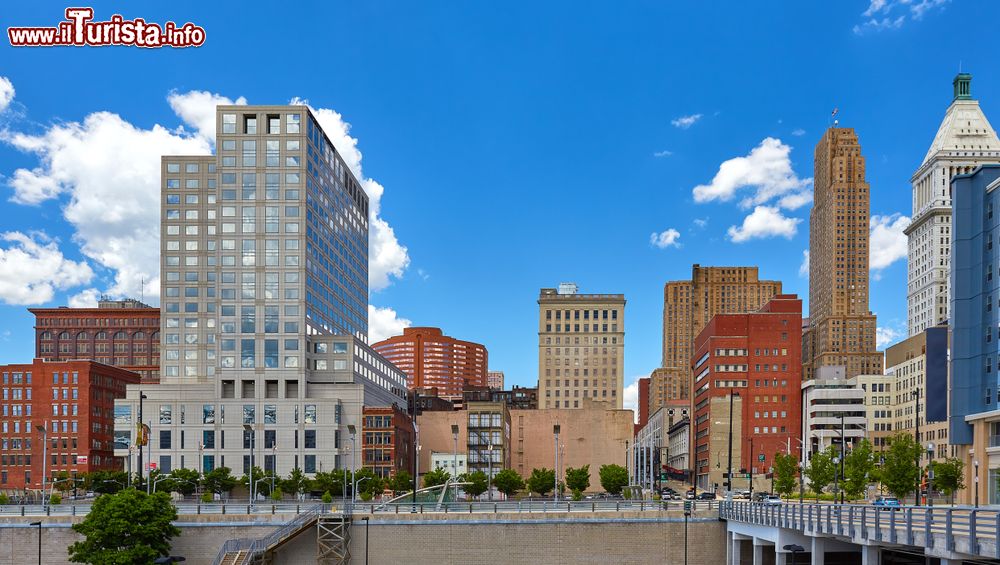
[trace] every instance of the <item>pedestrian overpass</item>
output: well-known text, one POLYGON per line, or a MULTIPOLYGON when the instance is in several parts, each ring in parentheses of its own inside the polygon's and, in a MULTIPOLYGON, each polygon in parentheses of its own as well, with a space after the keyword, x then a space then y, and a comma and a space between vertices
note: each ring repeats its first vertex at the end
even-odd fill
POLYGON ((1000 563, 1000 510, 960 506, 908 506, 895 509, 884 509, 868 505, 791 503, 767 504, 736 501, 720 502, 720 519, 727 522, 727 565, 806 565, 838 565, 842 563, 859 563, 865 565, 881 565, 885 563, 923 563, 946 565, 1000 563))

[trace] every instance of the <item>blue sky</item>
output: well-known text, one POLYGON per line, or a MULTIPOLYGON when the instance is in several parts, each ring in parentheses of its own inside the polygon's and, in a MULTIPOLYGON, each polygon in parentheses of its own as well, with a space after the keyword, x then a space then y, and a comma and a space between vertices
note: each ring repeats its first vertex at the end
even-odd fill
MULTIPOLYGON (((454 336, 487 344, 492 368, 505 370, 509 384, 532 385, 537 374, 537 295, 539 288, 574 280, 584 292, 626 294, 626 381, 648 374, 659 363, 663 282, 689 276, 691 265, 758 264, 764 277, 783 280, 786 291, 807 295, 808 283, 800 271, 807 246, 813 148, 836 106, 842 125, 856 128, 867 159, 873 214, 880 216, 871 301, 885 340, 905 334, 905 239, 899 234, 911 211, 909 177, 919 165, 951 98, 951 80, 960 67, 974 75, 973 92, 991 118, 1000 108, 995 28, 1000 5, 987 2, 924 0, 861 0, 840 2, 558 3, 453 3, 327 2, 311 5, 199 2, 129 3, 121 14, 153 21, 195 22, 206 29, 206 45, 182 50, 130 48, 13 48, 0 41, 0 100, 0 192, 0 363, 30 360, 33 346, 29 304, 87 303, 99 292, 137 293, 139 277, 155 283, 155 238, 150 235, 148 202, 156 203, 158 151, 207 151, 205 109, 224 98, 262 104, 303 98, 320 111, 363 173, 370 192, 383 186, 373 252, 379 257, 370 302, 379 309, 373 330, 392 331, 406 323, 440 326, 454 336)), ((2 26, 56 25, 66 5, 39 2, 6 7, 2 26)), ((94 2, 96 20, 109 19, 116 3, 94 2)))

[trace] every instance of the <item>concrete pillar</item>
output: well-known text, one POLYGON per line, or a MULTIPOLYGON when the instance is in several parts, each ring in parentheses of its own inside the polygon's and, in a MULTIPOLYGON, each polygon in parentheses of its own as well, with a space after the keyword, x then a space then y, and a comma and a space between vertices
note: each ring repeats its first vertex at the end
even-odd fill
POLYGON ((789 565, 791 562, 791 554, 787 552, 779 551, 776 550, 775 557, 775 565, 789 565))
POLYGON ((961 559, 957 559, 941 558, 940 561, 940 565, 961 565, 965 562, 961 559))
POLYGON ((736 537, 736 535, 733 535, 730 545, 730 565, 741 565, 741 540, 736 537))
POLYGON ((880 565, 881 561, 880 557, 881 557, 880 551, 878 546, 864 545, 861 548, 862 565, 880 565))
POLYGON ((811 565, 825 565, 825 542, 824 538, 816 537, 811 537, 811 565))
POLYGON ((764 561, 764 550, 765 546, 758 544, 758 540, 755 538, 753 541, 753 565, 763 565, 764 561))

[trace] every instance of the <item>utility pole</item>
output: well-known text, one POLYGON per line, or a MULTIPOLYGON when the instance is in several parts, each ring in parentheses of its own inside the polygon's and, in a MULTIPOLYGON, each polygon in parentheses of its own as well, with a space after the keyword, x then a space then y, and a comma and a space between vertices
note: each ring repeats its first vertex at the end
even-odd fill
POLYGON ((921 475, 920 471, 921 445, 920 435, 919 400, 920 394, 919 389, 915 389, 911 393, 914 399, 915 404, 914 411, 915 433, 915 442, 918 447, 916 458, 916 466, 918 471, 917 475, 915 493, 915 499, 914 504, 919 506, 921 495, 921 475))
POLYGON ((728 456, 727 477, 727 500, 732 500, 732 474, 733 470, 732 465, 733 443, 733 415, 735 390, 730 389, 729 418, 728 456))
MULTIPOLYGON (((841 482, 845 480, 844 473, 845 446, 846 444, 845 427, 845 415, 842 411, 841 416, 841 442, 840 465, 840 470, 841 482)), ((840 503, 844 504, 844 493, 842 488, 840 491, 840 503)))

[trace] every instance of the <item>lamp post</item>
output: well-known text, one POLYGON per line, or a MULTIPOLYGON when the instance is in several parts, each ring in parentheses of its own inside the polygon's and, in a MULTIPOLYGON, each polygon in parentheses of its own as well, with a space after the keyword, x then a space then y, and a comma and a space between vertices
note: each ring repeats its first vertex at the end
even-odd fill
MULTIPOLYGON (((844 467, 846 439, 845 430, 845 414, 842 412, 840 417, 841 421, 841 433, 840 468, 840 475, 843 483, 844 478, 844 467)), ((842 489, 840 492, 840 503, 844 504, 844 493, 842 489)))
POLYGON ((248 478, 249 476, 249 485, 250 507, 253 508, 255 500, 254 493, 254 479, 253 475, 254 461, 255 430, 251 424, 245 423, 243 426, 244 431, 249 434, 250 448, 250 460, 248 478))
POLYGON ((47 502, 45 499, 45 489, 47 477, 47 447, 48 443, 47 438, 47 428, 43 425, 36 426, 36 430, 42 434, 43 450, 43 460, 41 484, 41 493, 43 500, 43 506, 47 506, 47 502))
MULTIPOLYGON (((457 456, 458 444, 459 426, 455 424, 452 424, 451 427, 454 443, 453 458, 453 468, 455 475, 454 479, 457 479, 458 475, 457 456)), ((456 484, 454 495, 454 501, 457 502, 458 500, 458 488, 456 484)))
POLYGON ((275 484, 277 465, 276 455, 277 446, 275 442, 272 446, 272 452, 271 485, 271 492, 273 493, 275 489, 275 484))
POLYGON ((369 541, 369 516, 365 516, 363 519, 365 523, 365 565, 368 565, 369 541))
POLYGON ((553 426, 555 455, 554 490, 554 500, 558 502, 559 490, 559 439, 559 435, 561 428, 560 424, 554 424, 553 426))
POLYGON ((732 464, 733 442, 733 423, 734 397, 739 396, 732 388, 730 391, 729 421, 728 454, 727 479, 727 500, 732 500, 732 464))
POLYGON ((978 509, 979 503, 979 461, 974 459, 974 507, 978 509))
POLYGON ((352 505, 356 500, 356 485, 355 481, 356 475, 355 469, 356 459, 356 427, 352 424, 348 424, 348 430, 351 437, 351 443, 352 447, 351 452, 351 468, 352 498, 352 505))
POLYGON ((933 506, 932 493, 932 489, 934 476, 933 465, 932 467, 934 448, 934 443, 929 441, 927 445, 928 463, 928 469, 927 473, 928 477, 927 488, 927 502, 928 506, 933 506))
POLYGON ((38 565, 41 565, 42 563, 41 555, 42 545, 41 541, 42 523, 41 521, 36 521, 29 524, 31 526, 36 526, 38 534, 37 536, 38 542, 38 565))
POLYGON ((488 446, 488 451, 487 455, 488 459, 488 488, 487 492, 488 496, 488 501, 492 501, 492 456, 494 447, 491 442, 488 446))
MULTIPOLYGON (((920 447, 920 429, 919 406, 919 398, 920 394, 919 389, 914 389, 911 393, 915 403, 914 410, 915 433, 914 435, 915 443, 920 447)), ((915 499, 914 504, 919 506, 921 491, 920 462, 921 454, 919 448, 916 452, 916 466, 918 471, 916 481, 915 499)))
POLYGON ((753 501, 753 467, 754 463, 753 458, 753 438, 752 435, 749 439, 749 452, 751 456, 751 460, 748 462, 747 469, 749 473, 749 490, 750 500, 753 501))
POLYGON ((688 565, 688 521, 691 514, 691 508, 689 504, 685 501, 684 508, 684 564, 688 565))
POLYGON ((792 553, 792 565, 797 565, 797 554, 805 551, 805 548, 803 546, 795 544, 790 544, 782 546, 784 550, 792 553))
POLYGON ((148 396, 140 391, 139 398, 139 404, 137 438, 139 439, 138 443, 138 463, 139 485, 141 486, 144 477, 143 466, 143 446, 146 441, 145 435, 143 415, 143 402, 148 396))

